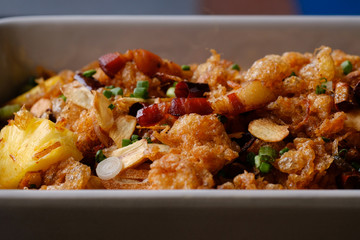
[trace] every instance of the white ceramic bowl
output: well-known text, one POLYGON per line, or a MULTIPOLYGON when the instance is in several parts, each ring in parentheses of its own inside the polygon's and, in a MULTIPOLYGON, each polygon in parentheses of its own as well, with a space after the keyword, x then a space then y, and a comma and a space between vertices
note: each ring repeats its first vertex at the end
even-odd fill
MULTIPOLYGON (((360 190, 345 190, 263 191, 226 191, 208 190, 176 191, 46 191, 0 190, 0 239, 104 239, 125 237, 131 239, 357 239, 358 215, 360 211, 360 190)), ((46 17, 21 17, 0 19, 0 103, 12 97, 18 87, 35 69, 38 65, 55 70, 70 69, 75 70, 108 52, 139 48, 147 49, 161 56, 182 64, 196 62, 203 62, 210 54, 208 49, 216 49, 226 59, 232 60, 247 68, 255 60, 271 53, 279 54, 286 51, 312 52, 316 48, 325 44, 335 49, 341 49, 352 54, 360 55, 360 17, 279 17, 255 16, 251 17, 221 16, 70 16, 48 16, 46 17)))

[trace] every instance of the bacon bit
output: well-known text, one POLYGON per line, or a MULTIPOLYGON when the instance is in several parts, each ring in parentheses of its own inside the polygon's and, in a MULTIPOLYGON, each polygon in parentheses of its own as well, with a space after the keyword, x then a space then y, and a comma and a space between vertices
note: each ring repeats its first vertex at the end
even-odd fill
POLYGON ((33 157, 31 158, 35 159, 39 159, 45 156, 51 152, 53 150, 61 146, 61 143, 59 142, 55 142, 55 143, 48 147, 44 149, 39 152, 35 153, 33 157))
POLYGON ((11 154, 9 154, 10 158, 15 162, 16 162, 15 156, 14 156, 11 154))
POLYGON ((210 91, 209 85, 206 83, 195 83, 182 81, 177 84, 175 90, 175 94, 177 98, 200 98, 204 97, 204 93, 210 91))
POLYGON ((156 72, 155 75, 155 77, 159 78, 160 80, 165 81, 171 80, 177 82, 181 82, 183 79, 181 77, 165 73, 161 72, 156 72))
POLYGON ((167 114, 169 107, 169 103, 167 102, 162 102, 164 103, 153 104, 149 106, 143 108, 137 111, 137 116, 136 114, 137 122, 138 122, 140 126, 151 126, 156 124, 166 117, 164 116, 167 114))
POLYGON ((120 54, 116 52, 114 53, 109 53, 102 56, 98 59, 100 67, 105 73, 107 75, 112 78, 113 76, 114 78, 115 74, 123 68, 127 60, 127 59, 120 54))
POLYGON ((242 102, 240 100, 236 94, 237 93, 233 93, 228 95, 227 94, 228 99, 229 99, 233 109, 232 110, 232 114, 239 114, 243 112, 244 110, 244 106, 242 102))
POLYGON ((169 113, 174 116, 181 116, 186 114, 195 113, 202 115, 207 115, 212 113, 213 111, 210 104, 207 100, 206 98, 176 98, 171 101, 171 107, 170 105, 169 113))
POLYGON ((101 87, 104 87, 104 85, 94 78, 92 77, 87 77, 85 76, 81 73, 77 73, 74 77, 74 79, 86 87, 87 89, 92 90, 96 90, 101 87))

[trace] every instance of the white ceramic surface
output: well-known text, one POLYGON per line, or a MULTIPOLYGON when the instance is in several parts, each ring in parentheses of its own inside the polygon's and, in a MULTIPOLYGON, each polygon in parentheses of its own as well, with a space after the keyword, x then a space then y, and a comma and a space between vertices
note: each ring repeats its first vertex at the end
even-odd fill
MULTIPOLYGON (((0 195, 0 239, 104 239, 125 237, 129 239, 330 239, 358 239, 358 214, 360 214, 360 191, 355 190, 345 191, 338 190, 330 191, 220 191, 213 190, 201 191, 72 191, 47 192, 9 190, 1 190, 0 195)), ((312 51, 321 45, 328 45, 360 56, 360 17, 251 17, 145 16, 68 16, 66 17, 25 17, 0 19, 0 102, 4 102, 11 97, 18 86, 40 65, 53 70, 70 69, 75 70, 107 52, 139 48, 144 48, 182 64, 194 62, 203 62, 209 55, 209 49, 213 48, 222 54, 224 58, 232 60, 247 68, 253 61, 267 54, 289 51, 312 51)))

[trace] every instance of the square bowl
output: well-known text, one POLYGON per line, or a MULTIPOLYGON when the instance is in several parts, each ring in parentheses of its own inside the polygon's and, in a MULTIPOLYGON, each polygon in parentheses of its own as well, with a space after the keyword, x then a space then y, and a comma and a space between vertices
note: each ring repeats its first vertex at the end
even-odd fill
MULTIPOLYGON (((272 191, 264 190, 252 191, 230 190, 223 191, 211 190, 150 191, 140 190, 127 191, 119 190, 42 191, 0 190, 0 232, 5 236, 12 239, 33 238, 77 239, 81 238, 102 239, 121 236, 133 239, 146 239, 150 238, 165 239, 261 239, 266 238, 283 239, 356 238, 357 215, 360 211, 360 192, 353 190, 322 190, 272 191)), ((35 71, 36 65, 57 71, 64 69, 76 70, 106 53, 116 51, 123 52, 128 49, 143 48, 181 64, 204 62, 210 55, 209 49, 215 49, 226 59, 236 62, 246 69, 256 60, 268 54, 279 54, 288 51, 311 52, 323 44, 356 55, 360 55, 360 17, 324 17, 212 16, 44 16, 42 17, 20 17, 0 19, 0 102, 4 102, 14 96, 16 89, 35 71)))

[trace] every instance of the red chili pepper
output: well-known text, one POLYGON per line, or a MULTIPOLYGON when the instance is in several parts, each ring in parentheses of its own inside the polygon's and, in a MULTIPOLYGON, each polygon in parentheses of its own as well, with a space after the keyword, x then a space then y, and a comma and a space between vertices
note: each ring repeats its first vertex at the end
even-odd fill
POLYGON ((206 98, 174 98, 171 102, 171 107, 170 105, 169 113, 174 116, 181 116, 186 114, 195 113, 202 115, 207 115, 212 113, 213 111, 210 104, 207 100, 206 98))
POLYGON ((105 72, 105 74, 112 78, 113 76, 114 78, 115 74, 123 68, 127 60, 127 59, 118 53, 114 52, 116 53, 109 53, 100 57, 98 60, 99 60, 99 64, 101 69, 105 72))
POLYGON ((209 85, 205 83, 195 83, 182 81, 182 82, 177 83, 175 90, 175 94, 177 98, 187 98, 185 97, 192 98, 200 98, 204 97, 204 93, 210 91, 209 85))
POLYGON ((156 124, 166 117, 167 111, 168 113, 169 103, 165 102, 167 103, 163 103, 153 104, 149 106, 143 108, 137 111, 137 116, 136 114, 137 122, 138 122, 140 126, 151 126, 156 124))

